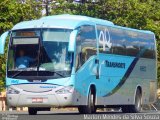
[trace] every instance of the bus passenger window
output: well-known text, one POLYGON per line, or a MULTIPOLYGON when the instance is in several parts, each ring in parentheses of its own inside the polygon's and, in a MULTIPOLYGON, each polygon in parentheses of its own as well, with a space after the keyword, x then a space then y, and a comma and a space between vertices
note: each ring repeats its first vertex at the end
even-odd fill
POLYGON ((112 44, 111 50, 113 54, 120 55, 126 55, 126 40, 124 34, 124 30, 122 29, 110 27, 109 29, 111 38, 112 44))
POLYGON ((149 35, 143 34, 143 38, 140 42, 141 56, 143 58, 147 58, 154 59, 155 57, 155 53, 154 49, 155 47, 153 38, 155 38, 151 35, 149 35))
POLYGON ((96 55, 97 50, 96 47, 97 43, 96 45, 96 37, 95 30, 95 26, 87 25, 83 26, 82 25, 79 29, 79 34, 77 35, 76 44, 76 53, 77 51, 76 60, 76 67, 77 69, 81 67, 91 56, 96 55))
POLYGON ((99 52, 102 53, 108 54, 112 53, 112 48, 109 48, 107 44, 104 42, 107 42, 111 36, 110 35, 109 27, 104 26, 100 25, 97 25, 97 30, 99 42, 99 52))
POLYGON ((136 32, 134 32, 129 30, 125 30, 125 34, 127 42, 126 40, 126 52, 127 56, 134 56, 134 57, 138 56, 140 51, 139 44, 139 39, 140 41, 139 34, 136 32))

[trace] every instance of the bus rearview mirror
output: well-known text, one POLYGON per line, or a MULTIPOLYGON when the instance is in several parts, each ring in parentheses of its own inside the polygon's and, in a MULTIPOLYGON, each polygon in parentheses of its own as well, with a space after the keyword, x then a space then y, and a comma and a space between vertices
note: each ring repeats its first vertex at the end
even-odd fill
POLYGON ((0 54, 4 54, 4 51, 6 39, 9 33, 9 31, 8 31, 4 33, 0 36, 0 54))
POLYGON ((73 52, 75 51, 75 49, 76 37, 78 33, 78 30, 73 30, 70 35, 69 45, 68 50, 68 51, 73 52))

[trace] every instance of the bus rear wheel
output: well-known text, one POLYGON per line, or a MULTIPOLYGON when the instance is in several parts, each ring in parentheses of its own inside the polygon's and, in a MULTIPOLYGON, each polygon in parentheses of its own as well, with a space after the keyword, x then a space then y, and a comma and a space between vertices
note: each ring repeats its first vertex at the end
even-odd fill
POLYGON ((78 109, 79 113, 82 114, 88 114, 95 113, 96 112, 95 99, 95 95, 92 91, 91 89, 88 96, 88 104, 85 106, 79 106, 78 109))
POLYGON ((29 106, 28 111, 29 115, 36 115, 37 113, 37 112, 36 108, 30 108, 29 106))
POLYGON ((137 89, 135 99, 135 105, 131 105, 123 106, 122 108, 122 112, 127 113, 137 113, 141 112, 142 108, 142 95, 139 89, 137 89))

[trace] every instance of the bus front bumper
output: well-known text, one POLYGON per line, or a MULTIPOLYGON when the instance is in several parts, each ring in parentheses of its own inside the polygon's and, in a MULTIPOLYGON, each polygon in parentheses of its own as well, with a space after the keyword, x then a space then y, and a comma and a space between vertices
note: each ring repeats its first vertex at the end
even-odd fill
POLYGON ((71 106, 73 105, 73 101, 74 91, 72 93, 58 94, 54 91, 52 91, 41 93, 35 93, 22 91, 18 94, 7 94, 7 102, 8 106, 15 107, 44 107, 61 106, 71 106))

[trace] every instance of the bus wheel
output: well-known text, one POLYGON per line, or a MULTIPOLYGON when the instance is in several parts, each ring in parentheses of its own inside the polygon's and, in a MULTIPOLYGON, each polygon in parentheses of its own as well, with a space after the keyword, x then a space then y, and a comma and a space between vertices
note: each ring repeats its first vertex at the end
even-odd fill
POLYGON ((139 89, 137 89, 136 94, 135 101, 135 105, 132 106, 132 112, 136 113, 141 112, 142 108, 142 97, 141 93, 139 89))
POLYGON ((84 113, 87 114, 95 113, 96 112, 95 101, 95 95, 93 91, 91 90, 93 89, 90 89, 88 97, 88 105, 84 107, 84 113))
POLYGON ((130 105, 122 107, 122 112, 127 113, 136 113, 141 112, 142 108, 142 97, 141 93, 139 89, 137 89, 135 99, 135 105, 130 105))
POLYGON ((88 114, 95 113, 96 112, 95 99, 95 95, 92 91, 92 90, 89 91, 88 100, 88 105, 84 106, 78 106, 78 110, 80 114, 88 114))
POLYGON ((93 93, 91 93, 91 98, 90 102, 92 103, 90 103, 91 107, 90 105, 91 113, 96 113, 96 109, 97 109, 95 105, 95 94, 93 93))
POLYGON ((36 115, 37 113, 37 112, 36 108, 30 108, 29 106, 28 111, 29 115, 36 115))

